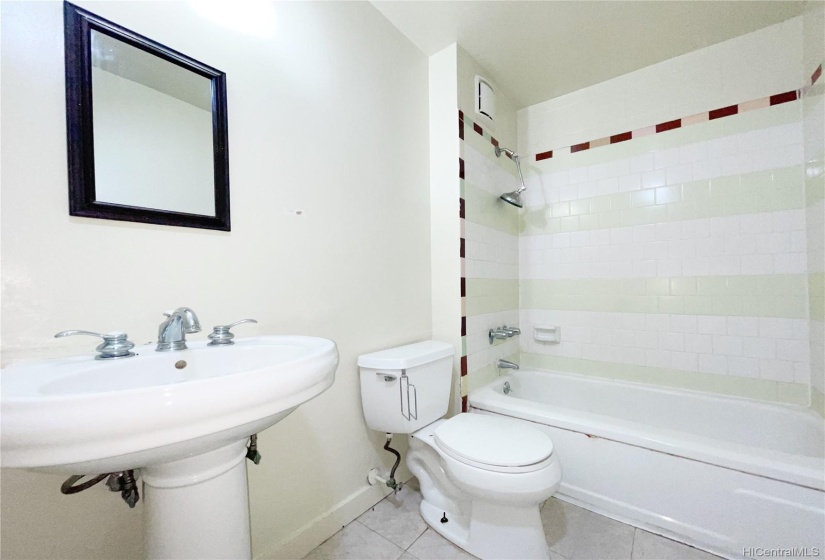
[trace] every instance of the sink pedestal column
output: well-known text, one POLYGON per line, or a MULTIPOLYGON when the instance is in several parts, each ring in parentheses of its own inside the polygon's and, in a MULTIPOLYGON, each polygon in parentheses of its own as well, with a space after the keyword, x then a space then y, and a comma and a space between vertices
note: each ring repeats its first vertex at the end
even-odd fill
POLYGON ((169 463, 142 468, 147 542, 146 553, 150 560, 196 558, 200 560, 251 559, 251 547, 248 490, 246 467, 246 439, 200 455, 169 463))

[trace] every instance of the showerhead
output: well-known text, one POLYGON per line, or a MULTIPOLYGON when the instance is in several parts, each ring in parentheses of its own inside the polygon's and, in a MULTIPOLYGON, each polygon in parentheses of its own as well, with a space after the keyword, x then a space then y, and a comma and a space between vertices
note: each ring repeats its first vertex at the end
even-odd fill
POLYGON ((520 160, 518 154, 509 149, 495 146, 495 153, 498 158, 503 153, 507 154, 516 164, 521 183, 521 187, 516 191, 506 193, 500 196, 500 199, 516 207, 521 208, 524 206, 520 196, 522 192, 526 189, 520 164, 520 160))
POLYGON ((510 204, 519 208, 523 208, 523 204, 521 200, 520 193, 522 191, 514 191, 509 193, 506 193, 500 196, 500 199, 510 204))

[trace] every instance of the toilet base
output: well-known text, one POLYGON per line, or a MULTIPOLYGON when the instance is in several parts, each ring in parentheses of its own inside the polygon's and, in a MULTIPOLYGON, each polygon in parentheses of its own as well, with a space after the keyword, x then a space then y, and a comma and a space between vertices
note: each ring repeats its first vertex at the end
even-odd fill
POLYGON ((469 518, 442 511, 423 499, 420 508, 422 516, 429 526, 448 540, 472 554, 484 560, 546 560, 550 558, 538 507, 525 507, 521 508, 490 503, 473 502, 473 515, 469 518), (444 516, 449 521, 442 523, 444 516), (502 519, 507 520, 506 524, 502 524, 502 519))
MULTIPOLYGON (((505 499, 496 499, 490 494, 480 495, 461 488, 448 475, 443 460, 434 448, 429 437, 423 431, 412 435, 407 460, 408 468, 418 479, 423 497, 420 508, 421 514, 427 524, 449 541, 483 560, 548 560, 550 556, 540 516, 540 506, 554 492, 559 485, 547 486, 542 495, 520 503, 505 499), (444 516, 448 520, 442 523, 444 516)), ((560 470, 556 467, 557 473, 550 476, 560 478, 560 470)))

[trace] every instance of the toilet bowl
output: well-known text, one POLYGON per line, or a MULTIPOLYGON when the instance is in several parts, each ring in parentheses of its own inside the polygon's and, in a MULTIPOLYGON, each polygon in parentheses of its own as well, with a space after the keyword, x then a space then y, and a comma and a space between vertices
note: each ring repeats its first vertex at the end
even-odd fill
POLYGON ((459 547, 484 560, 549 559, 549 553, 540 516, 540 507, 558 488, 561 481, 561 467, 549 437, 541 431, 519 422, 498 416, 464 413, 445 419, 452 373, 452 346, 436 341, 427 341, 361 356, 358 362, 361 372, 361 391, 365 417, 370 428, 389 433, 409 433, 410 445, 406 460, 409 469, 419 480, 422 494, 421 515, 432 528, 459 547))

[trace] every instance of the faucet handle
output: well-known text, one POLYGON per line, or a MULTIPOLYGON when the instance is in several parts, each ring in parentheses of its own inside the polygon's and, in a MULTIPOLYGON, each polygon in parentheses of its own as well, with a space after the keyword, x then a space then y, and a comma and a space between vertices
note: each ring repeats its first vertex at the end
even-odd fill
POLYGON ((234 335, 230 330, 234 326, 245 323, 257 323, 257 320, 253 319, 243 319, 227 325, 220 325, 213 327, 213 332, 207 337, 210 339, 209 346, 230 345, 235 343, 233 341, 234 335))
POLYGON ((127 333, 120 331, 114 331, 107 333, 98 333, 90 331, 80 330, 67 330, 56 333, 53 337, 58 338, 75 335, 86 335, 99 337, 103 339, 103 343, 97 346, 96 350, 101 353, 94 357, 97 360, 116 359, 134 356, 134 352, 129 351, 136 345, 130 341, 129 342, 127 333))

